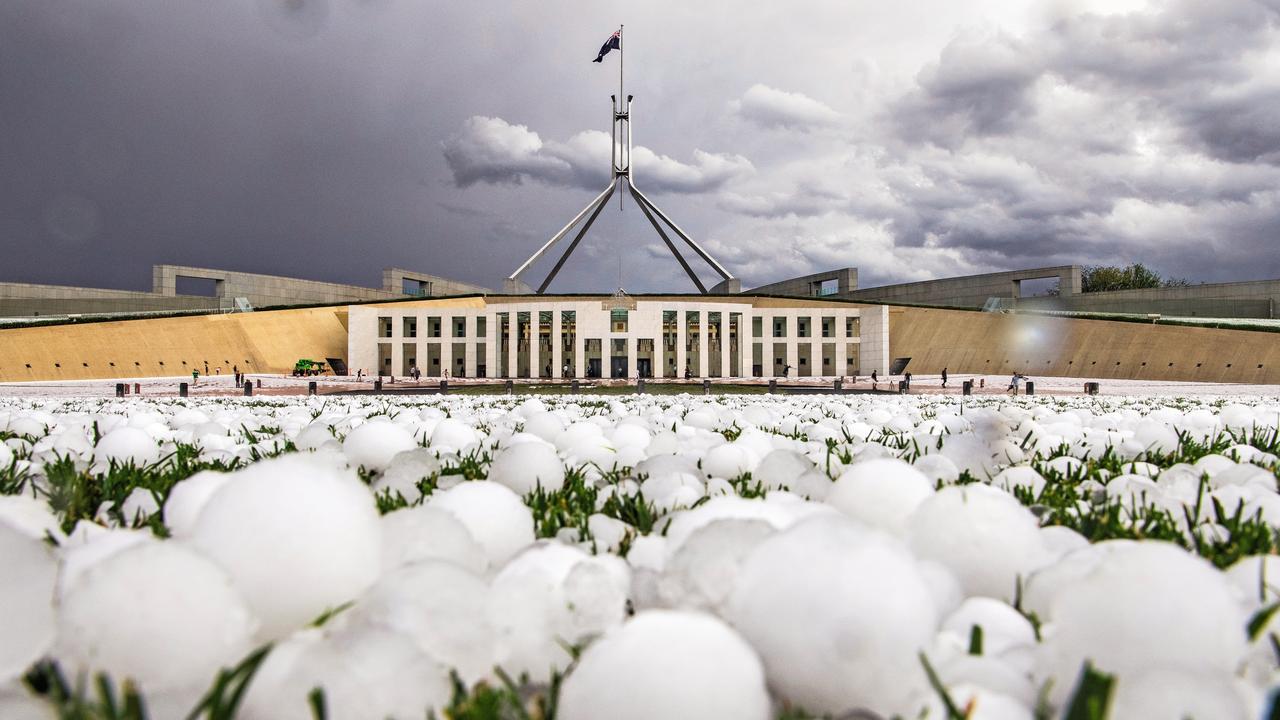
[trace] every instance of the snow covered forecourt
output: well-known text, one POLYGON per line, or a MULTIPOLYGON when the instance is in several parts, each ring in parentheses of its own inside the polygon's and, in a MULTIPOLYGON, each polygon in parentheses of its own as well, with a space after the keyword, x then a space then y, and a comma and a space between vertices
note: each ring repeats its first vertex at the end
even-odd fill
POLYGON ((638 397, 359 399, 0 401, 0 718, 131 717, 355 718, 492 717, 753 719, 819 717, 1035 718, 1060 716, 1135 719, 1264 717, 1280 680, 1280 590, 1278 469, 1280 398, 1029 398, 976 400, 961 408, 955 397, 638 397))

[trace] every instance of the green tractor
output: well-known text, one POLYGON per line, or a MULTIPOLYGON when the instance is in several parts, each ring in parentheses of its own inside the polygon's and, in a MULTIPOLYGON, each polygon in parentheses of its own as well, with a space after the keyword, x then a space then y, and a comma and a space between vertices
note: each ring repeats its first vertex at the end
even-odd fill
POLYGON ((310 376, 323 374, 327 369, 326 365, 324 362, 307 359, 299 359, 295 364, 293 372, 293 376, 297 377, 302 376, 310 376))

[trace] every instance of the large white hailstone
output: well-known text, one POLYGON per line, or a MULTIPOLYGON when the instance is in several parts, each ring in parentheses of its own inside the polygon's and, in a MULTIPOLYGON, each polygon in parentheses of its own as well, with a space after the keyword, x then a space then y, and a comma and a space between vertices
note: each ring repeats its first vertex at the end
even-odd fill
POLYGON ((351 470, 339 470, 312 455, 296 454, 261 461, 232 474, 230 480, 208 499, 192 530, 188 541, 225 568, 261 622, 264 638, 277 638, 354 598, 371 585, 378 573, 381 560, 381 530, 373 497, 351 470))
POLYGON ((946 456, 934 453, 917 458, 911 466, 935 483, 950 484, 955 483, 959 476, 960 472, 954 462, 946 456))
POLYGON ((762 458, 752 473, 753 480, 761 482, 766 489, 786 489, 795 490, 796 480, 806 473, 815 470, 813 462, 803 455, 791 450, 778 449, 771 451, 762 458))
POLYGON ((401 425, 383 420, 374 420, 363 424, 351 431, 343 441, 343 450, 352 465, 376 471, 383 471, 398 453, 415 449, 418 446, 411 433, 401 425))
POLYGON ((962 473, 967 471, 975 478, 984 479, 995 472, 997 468, 997 464, 992 455, 992 450, 984 440, 973 434, 950 435, 944 439, 940 454, 953 461, 957 467, 962 473))
POLYGON ((9 468, 14 463, 15 456, 12 450, 5 443, 0 443, 0 470, 9 468))
POLYGON ((659 599, 666 607, 703 610, 719 614, 732 590, 742 563, 756 546, 776 530, 773 526, 763 520, 727 518, 714 521, 694 531, 665 563, 665 567, 656 587, 659 599))
POLYGON ((414 448, 395 455, 382 473, 371 485, 373 492, 378 495, 388 493, 392 495, 398 494, 411 505, 419 502, 423 495, 418 483, 440 472, 441 464, 434 451, 428 448, 414 448))
POLYGON ((840 516, 813 517, 765 540, 743 563, 725 616, 762 655, 771 687, 788 701, 811 712, 838 714, 861 708, 887 715, 902 711, 910 698, 928 685, 916 654, 932 640, 938 620, 928 584, 911 555, 900 543, 884 533, 867 529, 840 516))
POLYGON ((311 423, 302 429, 293 439, 294 445, 300 450, 315 450, 328 443, 336 440, 329 425, 319 421, 311 423))
POLYGON ((0 520, 0 597, 0 684, 19 676, 48 650, 55 636, 54 590, 57 573, 57 565, 52 550, 43 542, 0 520))
POLYGON ((710 477, 716 477, 730 479, 736 478, 752 471, 759 460, 753 451, 744 445, 733 442, 729 442, 714 447, 707 453, 703 460, 703 468, 704 474, 710 477))
POLYGON ((456 669, 466 682, 473 683, 490 675, 495 661, 494 631, 488 617, 489 586, 478 574, 447 562, 428 560, 398 568, 387 573, 342 617, 350 627, 366 623, 387 629, 410 639, 425 653, 434 658, 443 666, 456 669))
POLYGON ((521 549, 535 540, 532 514, 517 495, 504 485, 489 481, 470 481, 431 495, 426 506, 446 511, 458 518, 484 550, 491 568, 499 566, 521 549))
POLYGON ((1063 526, 1048 526, 1041 528, 1040 535, 1046 549, 1053 557, 1060 558, 1068 554, 1089 546, 1089 540, 1073 529, 1063 526))
POLYGON ((571 660, 564 646, 579 643, 621 622, 623 618, 630 584, 629 570, 625 562, 613 556, 590 556, 580 549, 555 542, 542 542, 514 557, 493 579, 490 609, 490 619, 497 633, 497 665, 514 675, 526 672, 537 681, 545 681, 553 669, 566 667, 571 660))
POLYGON ((981 595, 1007 600, 1015 596, 1019 577, 1024 579, 1050 559, 1035 516, 1008 493, 985 485, 974 484, 944 488, 923 502, 908 520, 908 542, 918 557, 934 559, 953 571, 968 595, 981 595))
POLYGON ((225 572, 199 554, 175 542, 143 542, 120 551, 87 569, 80 578, 65 589, 60 602, 58 655, 65 669, 74 674, 104 672, 119 680, 134 678, 144 691, 203 688, 220 667, 233 665, 252 649, 255 620, 225 572))
POLYGON ((934 495, 933 483, 922 473, 901 460, 880 458, 852 464, 837 479, 824 501, 850 517, 868 525, 900 535, 905 531, 907 519, 922 502, 934 495))
POLYGON ((1032 497, 1039 497, 1046 484, 1046 480, 1033 468, 1026 466, 1016 466, 1004 469, 992 479, 991 485, 1013 493, 1015 489, 1021 488, 1030 493, 1032 497))
POLYGON ((1178 436, 1174 429, 1163 423, 1152 420, 1146 420, 1139 423, 1134 429, 1134 440, 1141 445, 1145 452, 1162 453, 1170 453, 1176 450, 1179 444, 1178 436))
POLYGON ((1272 555, 1256 555, 1242 558, 1225 570, 1225 577, 1238 591, 1249 607, 1254 608, 1280 600, 1280 556, 1272 555))
POLYGON ((554 442, 557 436, 565 427, 563 419, 558 415, 552 412, 539 412, 526 415, 524 423, 524 432, 529 433, 549 442, 554 442))
MULTIPOLYGON (((929 652, 928 656, 945 687, 952 687, 972 685, 1014 700, 1025 708, 1036 704, 1038 697, 1037 690, 1028 672, 1005 661, 1003 656, 968 654, 968 638, 948 653, 929 652)), ((948 633, 947 637, 950 642, 956 643, 960 639, 948 633)), ((1032 652, 1034 648, 1025 645, 1018 652, 1032 652)), ((989 715, 977 712, 974 717, 988 717, 989 715)), ((952 698, 958 702, 963 698, 952 698)), ((960 701, 960 707, 965 707, 964 703, 960 701)), ((945 715, 928 717, 947 717, 945 715)))
POLYGON ((117 465, 132 464, 139 467, 152 464, 161 458, 159 444, 146 431, 133 427, 122 427, 111 431, 101 438, 94 449, 95 468, 100 471, 105 471, 113 461, 117 465))
POLYGON ((591 536, 593 546, 599 551, 616 552, 628 534, 633 533, 633 529, 624 522, 600 513, 594 513, 588 517, 587 528, 591 536))
POLYGON ((1164 720, 1168 718, 1194 718, 1198 720, 1231 720, 1256 716, 1249 713, 1229 673, 1222 672, 1208 673, 1180 671, 1156 668, 1145 671, 1138 671, 1118 677, 1109 708, 1109 717, 1131 720, 1164 720))
POLYGON ((454 418, 443 418, 435 427, 431 434, 429 445, 435 451, 452 451, 457 452, 479 441, 480 437, 474 428, 458 419, 454 418))
POLYGON ((1154 668, 1180 669, 1195 674, 1232 672, 1246 651, 1245 627, 1248 620, 1233 589, 1222 574, 1209 563, 1170 543, 1144 541, 1114 547, 1074 582, 1061 588, 1049 603, 1048 614, 1040 618, 1046 623, 1042 677, 1055 679, 1054 699, 1059 701, 1087 658, 1099 669, 1123 678, 1154 668))
POLYGON ((698 613, 654 610, 642 612, 589 647, 572 673, 564 680, 557 714, 566 720, 593 720, 607 717, 616 720, 685 720, 763 720, 772 714, 760 661, 749 645, 735 631, 716 618, 698 613))
POLYGON ((984 655, 997 655, 1019 645, 1032 645, 1036 644, 1035 630, 1029 621, 1015 609, 1003 602, 985 597, 970 597, 942 621, 942 629, 956 634, 964 640, 968 640, 974 627, 981 627, 984 655))
POLYGON ((226 473, 210 470, 204 470, 176 483, 171 489, 163 508, 164 523, 174 537, 184 537, 190 534, 204 505, 232 476, 226 473))
POLYGON ((26 495, 0 495, 0 523, 7 524, 11 529, 21 532, 34 539, 44 541, 48 535, 61 542, 64 536, 57 518, 45 502, 26 495))
POLYGON ((150 489, 138 486, 133 489, 121 504, 120 512, 126 524, 135 525, 145 521, 153 515, 160 511, 160 505, 155 495, 150 489))
POLYGON ((276 646, 250 682, 239 716, 249 720, 311 720, 313 716, 308 699, 315 687, 322 689, 328 716, 335 718, 420 718, 448 703, 450 691, 446 671, 408 639, 378 627, 360 626, 340 629, 326 634, 311 632, 300 635, 276 646))
POLYGON ((635 447, 643 450, 651 442, 651 435, 646 428, 634 423, 621 422, 614 430, 610 437, 612 444, 617 448, 635 447))
POLYGON ((551 493, 559 490, 564 486, 565 468, 553 445, 538 441, 518 443, 502 449, 493 460, 489 469, 489 480, 504 485, 520 495, 530 494, 538 486, 551 493))
POLYGON ((382 534, 382 569, 384 573, 399 567, 426 560, 445 560, 477 574, 483 574, 488 566, 488 560, 484 550, 458 518, 445 510, 434 507, 420 506, 396 510, 381 516, 382 534))
POLYGON ((726 495, 714 497, 698 507, 676 513, 664 530, 672 553, 695 531, 719 519, 730 518, 762 520, 777 529, 788 527, 801 517, 812 512, 827 510, 824 506, 814 503, 798 503, 794 505, 738 497, 729 486, 726 495))
POLYGON ((58 593, 61 598, 87 570, 117 553, 138 544, 149 542, 158 542, 149 530, 109 529, 94 525, 100 529, 91 534, 85 533, 69 539, 64 548, 59 569, 58 586, 58 593))

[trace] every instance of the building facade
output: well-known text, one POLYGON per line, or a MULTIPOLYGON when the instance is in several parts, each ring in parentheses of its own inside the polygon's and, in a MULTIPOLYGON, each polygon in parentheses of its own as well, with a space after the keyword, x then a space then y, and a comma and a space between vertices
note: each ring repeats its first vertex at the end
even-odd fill
POLYGON ((348 365, 374 375, 408 376, 416 367, 425 377, 554 379, 559 378, 656 378, 833 377, 886 372, 889 361, 887 307, 832 301, 743 296, 618 296, 489 296, 350 306, 348 310, 348 365))

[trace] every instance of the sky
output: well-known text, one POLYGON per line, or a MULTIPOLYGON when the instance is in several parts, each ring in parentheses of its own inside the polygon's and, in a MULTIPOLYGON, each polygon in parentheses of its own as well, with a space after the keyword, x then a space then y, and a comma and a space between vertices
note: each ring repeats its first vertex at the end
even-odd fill
MULTIPOLYGON (((835 268, 857 266, 862 287, 1035 266, 1143 262, 1164 275, 1199 282, 1280 278, 1280 0, 914 0, 632 2, 451 2, 420 0, 7 0, 0 4, 0 280, 147 290, 152 263, 176 263, 378 286, 381 268, 396 266, 500 288, 504 279, 604 187, 609 178, 609 94, 617 92, 618 53, 590 62, 613 29, 625 23, 626 92, 634 95, 635 184, 748 286, 835 268)), ((551 287, 562 291, 686 291, 693 288, 630 198, 611 203, 551 287)), ((549 258, 529 273, 535 285, 554 262, 549 258)))

